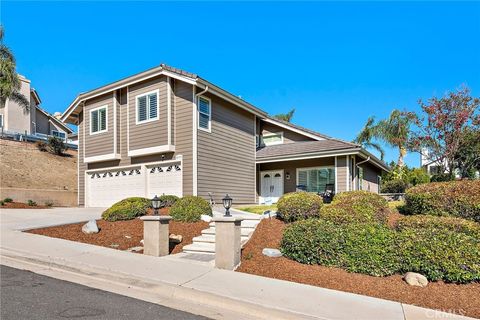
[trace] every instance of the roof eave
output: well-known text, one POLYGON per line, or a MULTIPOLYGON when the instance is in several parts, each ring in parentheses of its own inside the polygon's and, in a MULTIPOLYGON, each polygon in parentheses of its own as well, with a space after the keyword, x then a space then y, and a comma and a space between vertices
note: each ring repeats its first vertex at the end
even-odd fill
POLYGON ((361 150, 361 148, 345 148, 343 149, 339 149, 323 151, 312 152, 306 153, 300 153, 288 155, 275 156, 259 158, 256 159, 256 163, 266 163, 273 162, 290 161, 308 159, 335 156, 340 156, 354 154, 358 154, 361 150))

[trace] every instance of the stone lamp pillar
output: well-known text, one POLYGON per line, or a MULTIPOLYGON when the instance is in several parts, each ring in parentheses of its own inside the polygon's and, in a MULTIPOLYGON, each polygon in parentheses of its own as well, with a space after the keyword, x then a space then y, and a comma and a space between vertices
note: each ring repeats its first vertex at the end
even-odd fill
POLYGON ((230 216, 223 216, 221 217, 214 217, 215 227, 215 267, 220 269, 233 270, 240 264, 241 252, 241 224, 242 218, 230 216))
POLYGON ((144 221, 144 254, 148 255, 157 256, 164 256, 169 254, 169 221, 173 218, 170 216, 155 216, 142 216, 140 219, 144 221))

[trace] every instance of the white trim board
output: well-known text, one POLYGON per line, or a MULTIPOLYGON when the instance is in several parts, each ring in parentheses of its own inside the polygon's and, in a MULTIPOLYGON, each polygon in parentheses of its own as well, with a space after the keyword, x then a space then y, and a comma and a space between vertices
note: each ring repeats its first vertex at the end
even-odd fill
POLYGON ((156 121, 160 119, 160 114, 159 116, 160 110, 159 106, 160 102, 159 100, 160 98, 160 89, 156 89, 151 91, 135 95, 135 123, 136 125, 140 125, 151 122, 156 121), (142 97, 147 97, 152 94, 156 94, 156 117, 152 118, 148 118, 150 113, 149 99, 146 99, 146 113, 147 119, 145 120, 139 121, 138 117, 139 107, 138 100, 142 97))
POLYGON ((111 160, 116 160, 121 159, 121 158, 120 154, 116 153, 110 153, 112 154, 107 154, 103 155, 88 157, 84 158, 84 163, 91 163, 104 161, 111 160))
POLYGON ((128 156, 131 157, 147 155, 162 153, 169 152, 175 152, 175 146, 168 144, 169 145, 164 145, 132 150, 128 150, 128 156))
POLYGON ((202 95, 197 97, 197 124, 196 122, 198 130, 201 130, 205 132, 211 133, 212 129, 212 103, 211 99, 205 96, 202 95), (208 128, 204 128, 200 127, 200 115, 199 100, 202 99, 203 99, 208 101, 209 107, 209 113, 208 128))
POLYGON ((89 123, 89 135, 94 135, 108 132, 108 103, 107 105, 103 105, 92 109, 88 111, 89 117, 88 119, 89 123), (105 109, 105 115, 106 119, 105 120, 105 129, 94 132, 92 132, 92 112, 97 111, 102 109, 105 109))

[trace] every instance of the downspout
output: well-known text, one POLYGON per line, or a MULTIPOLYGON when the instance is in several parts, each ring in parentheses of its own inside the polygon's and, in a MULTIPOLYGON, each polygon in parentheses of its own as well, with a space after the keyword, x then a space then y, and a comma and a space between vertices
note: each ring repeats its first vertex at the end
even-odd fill
MULTIPOLYGON (((199 95, 202 95, 208 91, 209 87, 207 85, 204 90, 198 93, 194 94, 194 99, 193 103, 195 108, 193 111, 193 116, 194 120, 193 127, 193 195, 197 197, 198 191, 198 144, 197 140, 198 130, 198 108, 197 103, 199 95)), ((195 93, 195 86, 193 86, 193 90, 195 93)))
POLYGON ((202 95, 208 91, 209 89, 209 88, 207 85, 204 90, 196 94, 195 95, 196 100, 200 95, 202 95))

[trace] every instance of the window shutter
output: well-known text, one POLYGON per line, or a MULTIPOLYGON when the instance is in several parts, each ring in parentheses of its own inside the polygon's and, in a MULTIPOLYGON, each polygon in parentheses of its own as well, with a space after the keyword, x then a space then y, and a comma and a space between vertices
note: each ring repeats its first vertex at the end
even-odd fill
POLYGON ((207 99, 199 98, 199 103, 198 107, 199 113, 199 127, 208 130, 210 127, 210 111, 211 113, 210 107, 210 103, 207 99))
POLYGON ((209 115, 210 111, 209 105, 209 101, 205 99, 200 98, 199 101, 199 108, 200 112, 205 114, 209 115))
POLYGON ((152 94, 150 95, 149 96, 149 119, 152 119, 157 117, 157 110, 158 112, 157 103, 157 94, 152 94))
POLYGON ((147 97, 145 96, 141 96, 143 97, 139 97, 137 103, 138 101, 138 107, 137 111, 138 115, 137 114, 138 120, 136 121, 143 121, 147 120, 147 97))
POLYGON ((102 130, 106 130, 106 108, 105 110, 104 108, 99 110, 99 120, 100 118, 99 128, 100 132, 102 130))
POLYGON ((96 111, 91 112, 91 132, 95 132, 99 131, 98 124, 98 110, 96 111))

